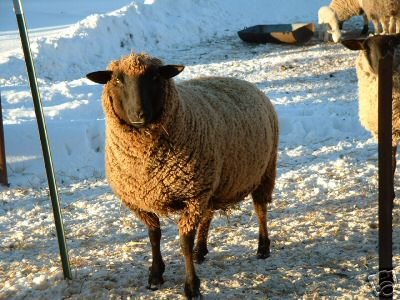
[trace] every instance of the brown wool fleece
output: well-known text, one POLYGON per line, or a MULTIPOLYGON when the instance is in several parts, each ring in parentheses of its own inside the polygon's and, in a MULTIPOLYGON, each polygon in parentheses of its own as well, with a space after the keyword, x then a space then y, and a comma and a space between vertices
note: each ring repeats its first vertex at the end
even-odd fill
MULTIPOLYGON (((152 212, 159 216, 174 214, 180 214, 179 228, 181 232, 186 233, 196 228, 206 208, 225 209, 241 200, 258 187, 264 176, 275 178, 275 173, 278 142, 278 122, 276 113, 268 98, 254 85, 241 80, 230 78, 209 77, 191 80, 175 85, 171 78, 164 84, 165 92, 164 108, 160 120, 144 129, 136 129, 123 121, 124 112, 122 108, 123 94, 113 79, 106 84, 102 97, 106 120, 106 175, 115 194, 149 226, 154 226, 154 219, 143 217, 143 212, 152 212)), ((123 72, 129 76, 141 75, 148 67, 159 66, 161 62, 144 54, 132 54, 108 65, 115 72, 123 72)), ((272 200, 266 197, 266 202, 272 200)))

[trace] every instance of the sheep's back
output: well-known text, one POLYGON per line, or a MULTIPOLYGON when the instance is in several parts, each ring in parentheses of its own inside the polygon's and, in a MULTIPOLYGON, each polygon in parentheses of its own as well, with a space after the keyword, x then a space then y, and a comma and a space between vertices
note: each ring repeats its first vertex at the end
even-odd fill
POLYGON ((332 0, 332 1, 329 6, 334 10, 337 16, 339 21, 345 21, 352 17, 352 16, 356 16, 362 14, 362 9, 360 5, 359 0, 332 0))
MULTIPOLYGON (((359 116, 361 124, 372 133, 375 139, 378 140, 378 78, 376 74, 374 74, 369 64, 365 53, 361 50, 356 62, 356 68, 358 80, 359 94, 359 116)), ((399 48, 396 52, 394 63, 393 76, 393 95, 392 106, 393 112, 392 117, 393 135, 392 133, 393 141, 393 145, 397 145, 400 140, 400 62, 398 58, 400 53, 399 48)))
POLYGON ((278 137, 278 122, 276 113, 269 99, 254 85, 245 81, 232 78, 208 77, 186 81, 177 86, 184 107, 189 111, 194 123, 205 123, 208 128, 207 132, 209 136, 202 142, 210 142, 209 148, 212 149, 215 162, 213 203, 214 207, 222 207, 241 200, 259 185, 273 154, 277 151, 278 137))
POLYGON ((362 0, 362 6, 364 11, 369 19, 378 19, 382 17, 399 16, 400 16, 400 1, 398 0, 378 0, 380 1, 372 0, 362 0))

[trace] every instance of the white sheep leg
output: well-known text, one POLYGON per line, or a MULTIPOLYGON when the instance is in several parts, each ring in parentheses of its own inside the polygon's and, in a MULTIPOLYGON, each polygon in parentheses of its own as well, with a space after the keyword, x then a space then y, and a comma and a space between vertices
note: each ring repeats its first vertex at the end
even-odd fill
POLYGON ((375 34, 380 34, 381 32, 381 28, 379 20, 375 19, 372 19, 372 22, 374 26, 375 34))
POLYGON ((393 16, 390 17, 389 30, 389 34, 393 34, 396 33, 396 18, 393 16))
POLYGON ((390 33, 389 26, 390 22, 390 18, 388 17, 382 17, 381 20, 382 30, 382 34, 388 34, 390 33))
POLYGON ((396 17, 396 33, 400 33, 400 17, 396 17))

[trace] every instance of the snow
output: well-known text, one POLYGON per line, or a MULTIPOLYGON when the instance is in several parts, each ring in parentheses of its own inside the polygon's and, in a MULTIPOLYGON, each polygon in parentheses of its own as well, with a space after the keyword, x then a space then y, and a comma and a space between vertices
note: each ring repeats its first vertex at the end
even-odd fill
MULTIPOLYGON (((239 40, 235 32, 247 26, 265 23, 316 22, 318 8, 330 1, 310 0, 287 0, 283 2, 268 0, 215 0, 203 1, 191 0, 113 1, 97 0, 95 5, 89 1, 24 1, 51 144, 74 279, 66 282, 62 273, 34 112, 12 9, 11 1, 0 1, 0 82, 10 188, 0 188, 0 299, 120 298, 127 299, 178 299, 183 293, 184 268, 174 219, 163 219, 162 253, 167 266, 162 288, 155 292, 145 289, 151 257, 146 228, 112 193, 104 177, 104 118, 100 100, 102 87, 83 78, 87 72, 104 69, 110 60, 117 59, 133 50, 144 51, 161 58, 166 62, 183 64, 187 67, 176 80, 183 80, 206 75, 233 76, 253 82, 270 97, 278 112, 281 130, 277 181, 273 203, 269 209, 269 228, 272 242, 271 257, 264 261, 255 259, 258 224, 249 200, 227 215, 218 215, 212 223, 207 259, 197 270, 202 282, 201 289, 205 299, 238 299, 348 297, 372 298, 373 294, 366 277, 377 272, 377 146, 369 133, 359 125, 357 110, 357 84, 354 61, 357 54, 339 45, 320 43, 315 39, 303 46, 271 45, 248 45, 239 40)), ((394 263, 399 267, 399 200, 395 199, 394 215, 394 263)), ((362 28, 362 19, 356 19, 344 26, 355 33, 362 28)))

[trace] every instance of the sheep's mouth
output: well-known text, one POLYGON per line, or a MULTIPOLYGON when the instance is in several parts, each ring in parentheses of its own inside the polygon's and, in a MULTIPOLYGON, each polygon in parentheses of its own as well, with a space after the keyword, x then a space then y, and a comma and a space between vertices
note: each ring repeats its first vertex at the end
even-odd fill
POLYGON ((147 123, 144 121, 136 121, 134 122, 130 121, 129 124, 136 128, 141 128, 145 127, 147 123))

